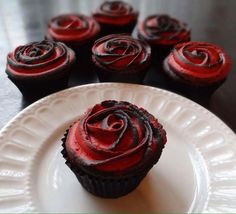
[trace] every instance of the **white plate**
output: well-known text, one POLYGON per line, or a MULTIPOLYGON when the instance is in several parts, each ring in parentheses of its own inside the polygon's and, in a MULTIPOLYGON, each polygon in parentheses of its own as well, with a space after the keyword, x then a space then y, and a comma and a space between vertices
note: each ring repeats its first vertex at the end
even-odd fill
POLYGON ((16 116, 0 133, 0 212, 81 212, 85 213, 120 212, 137 212, 141 213, 160 212, 172 212, 176 213, 191 212, 232 212, 236 212, 236 136, 227 126, 211 113, 198 105, 178 95, 159 89, 146 86, 126 84, 105 83, 80 86, 57 93, 40 100, 27 108, 16 116), (143 107, 156 116, 163 125, 167 132, 168 141, 160 160, 153 168, 135 191, 119 199, 104 199, 93 196, 82 189, 76 178, 65 164, 61 154, 61 139, 68 126, 89 107, 105 99, 126 100, 143 107))

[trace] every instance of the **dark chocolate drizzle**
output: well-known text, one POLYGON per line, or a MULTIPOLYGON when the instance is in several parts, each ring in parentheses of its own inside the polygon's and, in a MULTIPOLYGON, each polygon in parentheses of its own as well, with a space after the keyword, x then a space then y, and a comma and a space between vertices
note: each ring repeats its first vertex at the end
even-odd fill
POLYGON ((188 44, 183 46, 182 49, 182 51, 180 53, 175 47, 172 51, 174 57, 178 58, 178 60, 184 63, 192 66, 199 67, 211 68, 223 63, 224 61, 224 55, 223 53, 219 53, 218 56, 218 60, 215 62, 211 62, 211 56, 208 52, 204 51, 204 49, 208 50, 212 49, 212 46, 210 44, 196 43, 188 43, 188 44), (190 60, 193 59, 199 59, 203 61, 200 63, 195 63, 190 60), (191 49, 192 51, 188 50, 191 49))
POLYGON ((180 33, 185 32, 186 32, 186 36, 188 34, 190 34, 190 30, 188 29, 186 24, 179 21, 167 15, 153 15, 148 17, 147 17, 144 22, 144 29, 146 33, 150 39, 160 40, 161 39, 170 40, 177 39, 180 33), (152 19, 156 20, 155 21, 155 25, 148 25, 148 21, 152 19), (167 33, 171 34, 168 36, 165 34, 167 33))
POLYGON ((104 14, 108 16, 117 16, 128 15, 134 12, 133 7, 130 5, 122 1, 105 1, 100 7, 97 12, 104 14))
POLYGON ((103 65, 108 66, 106 65, 111 65, 118 61, 122 60, 128 57, 133 57, 131 61, 125 65, 125 67, 136 66, 137 66, 147 61, 147 60, 150 56, 150 52, 151 52, 150 48, 147 43, 144 42, 133 38, 131 36, 119 34, 115 35, 114 33, 114 35, 110 35, 102 38, 98 40, 94 43, 93 54, 93 55, 98 62, 103 65), (101 44, 103 44, 103 51, 105 52, 97 52, 96 47, 101 44), (142 53, 144 53, 144 55, 141 60, 140 59, 137 63, 137 60, 142 53), (115 51, 122 50, 123 52, 119 54, 115 51), (111 57, 112 59, 107 60, 106 57, 111 57))

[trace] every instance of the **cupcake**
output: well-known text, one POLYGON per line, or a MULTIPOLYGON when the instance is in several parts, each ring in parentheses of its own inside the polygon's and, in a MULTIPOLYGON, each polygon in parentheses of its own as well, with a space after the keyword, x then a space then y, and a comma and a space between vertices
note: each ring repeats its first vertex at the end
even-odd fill
POLYGON ((50 20, 48 24, 48 28, 46 38, 51 40, 63 42, 68 46, 73 49, 78 57, 78 60, 83 59, 90 59, 91 52, 91 48, 93 43, 98 37, 100 31, 100 27, 96 20, 91 17, 79 14, 67 14, 61 15, 55 17, 50 20))
POLYGON ((117 33, 124 33, 131 34, 137 22, 138 14, 138 12, 134 10, 132 6, 122 1, 106 1, 98 8, 93 12, 93 16, 99 23, 101 27, 101 31, 102 35, 112 34, 117 33))
POLYGON ((92 59, 97 73, 100 80, 101 81, 124 82, 139 83, 143 80, 147 70, 150 64, 151 52, 151 48, 146 42, 132 38, 131 36, 122 34, 113 34, 101 38, 96 41, 92 49, 92 59))
POLYGON ((139 24, 137 33, 138 37, 139 38, 146 41, 151 45, 153 53, 153 57, 155 61, 158 60, 163 60, 169 53, 173 47, 177 44, 182 42, 186 42, 190 41, 190 30, 185 23, 183 23, 167 15, 152 15, 147 17, 144 21, 139 24))
POLYGON ((172 83, 179 88, 186 88, 197 89, 198 92, 200 89, 214 91, 219 85, 223 83, 227 76, 231 67, 231 61, 226 53, 220 48, 215 45, 209 43, 203 42, 189 42, 176 45, 172 51, 164 61, 164 71, 167 76, 172 80, 172 83))
POLYGON ((64 88, 67 86, 69 74, 73 64, 75 60, 75 54, 72 50, 62 43, 58 42, 44 40, 40 42, 34 42, 21 46, 17 47, 14 51, 9 53, 7 57, 6 72, 9 78, 19 89, 23 95, 30 97, 40 97, 46 95, 64 88))
POLYGON ((119 101, 121 102, 108 100, 96 105, 86 111, 86 113, 80 117, 80 119, 71 126, 63 139, 63 148, 62 152, 67 164, 74 173, 83 187, 88 191, 94 195, 106 198, 116 198, 127 194, 136 188, 148 172, 159 159, 166 142, 166 133, 162 126, 157 119, 145 110, 127 102, 119 101))

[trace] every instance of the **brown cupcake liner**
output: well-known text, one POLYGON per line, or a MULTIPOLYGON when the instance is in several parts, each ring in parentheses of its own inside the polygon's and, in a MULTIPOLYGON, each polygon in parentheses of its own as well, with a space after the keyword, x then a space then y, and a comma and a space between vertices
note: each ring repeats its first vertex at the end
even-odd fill
POLYGON ((101 27, 100 37, 101 36, 103 36, 111 34, 122 34, 120 33, 132 34, 132 33, 137 22, 137 20, 134 21, 128 24, 119 26, 113 25, 111 24, 99 23, 101 27))
POLYGON ((82 169, 77 166, 73 166, 70 162, 65 148, 65 144, 69 130, 69 128, 64 135, 65 136, 61 139, 63 143, 62 144, 63 149, 61 152, 66 161, 67 166, 71 169, 76 176, 78 180, 83 187, 85 189, 93 195, 105 198, 117 198, 125 195, 129 193, 135 189, 146 175, 148 171, 143 172, 139 175, 122 178, 123 177, 117 178, 116 176, 113 180, 111 177, 107 178, 89 174, 82 169))
POLYGON ((71 69, 73 69, 71 65, 70 68, 68 68, 63 71, 56 73, 52 75, 38 78, 22 78, 20 79, 13 76, 8 75, 8 77, 17 87, 21 92, 25 98, 30 99, 37 99, 55 92, 65 89, 68 85, 68 81, 71 69))
POLYGON ((103 82, 117 82, 134 83, 142 83, 144 79, 147 72, 148 68, 139 71, 127 73, 123 72, 111 71, 107 71, 103 69, 98 67, 99 66, 95 66, 94 69, 94 70, 97 74, 100 81, 103 82))

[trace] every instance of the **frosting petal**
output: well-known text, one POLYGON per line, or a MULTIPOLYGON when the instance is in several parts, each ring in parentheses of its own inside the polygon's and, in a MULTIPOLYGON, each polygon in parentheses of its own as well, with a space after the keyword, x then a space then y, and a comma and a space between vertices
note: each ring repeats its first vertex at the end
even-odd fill
POLYGON ((70 157, 74 157, 70 161, 78 162, 82 167, 92 169, 96 171, 113 172, 127 171, 132 172, 136 170, 142 170, 144 166, 147 167, 151 167, 158 151, 163 148, 166 141, 166 134, 163 128, 153 116, 143 109, 137 107, 127 102, 105 101, 100 104, 95 105, 92 109, 90 109, 81 117, 79 121, 74 124, 70 130, 65 145, 67 151, 70 157))

